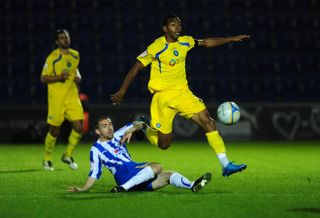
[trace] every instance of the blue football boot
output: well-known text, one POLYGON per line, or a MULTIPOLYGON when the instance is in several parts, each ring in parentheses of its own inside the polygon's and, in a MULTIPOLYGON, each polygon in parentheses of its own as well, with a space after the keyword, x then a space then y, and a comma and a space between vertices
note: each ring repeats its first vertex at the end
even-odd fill
POLYGON ((240 172, 246 169, 247 165, 245 164, 241 164, 237 165, 232 163, 233 162, 229 162, 226 167, 224 167, 222 171, 222 175, 226 177, 231 175, 237 172, 240 172))

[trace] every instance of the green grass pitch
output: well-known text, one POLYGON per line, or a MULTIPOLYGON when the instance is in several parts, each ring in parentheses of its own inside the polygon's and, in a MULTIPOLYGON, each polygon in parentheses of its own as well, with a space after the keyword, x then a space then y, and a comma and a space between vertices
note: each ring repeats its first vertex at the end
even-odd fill
POLYGON ((198 193, 193 193, 189 190, 176 188, 169 186, 154 192, 108 193, 114 184, 111 174, 104 168, 102 177, 88 193, 69 193, 65 191, 69 186, 82 185, 86 180, 89 170, 89 144, 82 144, 78 146, 74 156, 80 168, 74 172, 59 160, 65 148, 61 145, 57 145, 54 151, 55 172, 43 172, 41 165, 43 148, 39 145, 0 145, 0 217, 107 217, 114 218, 137 217, 141 218, 148 217, 255 217, 315 217, 320 215, 320 142, 307 142, 283 143, 269 142, 241 143, 233 142, 227 143, 228 157, 238 163, 247 163, 248 167, 244 172, 233 175, 227 178, 221 176, 221 168, 213 151, 205 142, 174 143, 168 150, 164 151, 147 144, 134 142, 128 145, 133 160, 160 162, 164 169, 177 171, 191 179, 196 178, 207 171, 213 173, 213 179, 211 183, 198 193))

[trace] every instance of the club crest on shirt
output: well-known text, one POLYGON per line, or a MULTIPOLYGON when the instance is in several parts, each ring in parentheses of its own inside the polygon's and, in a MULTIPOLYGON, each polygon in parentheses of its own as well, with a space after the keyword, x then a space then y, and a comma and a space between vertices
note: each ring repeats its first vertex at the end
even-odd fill
POLYGON ((174 66, 176 64, 176 60, 175 59, 171 59, 169 63, 170 66, 174 66))
POLYGON ((140 54, 139 57, 144 58, 147 54, 148 56, 148 53, 146 49, 145 51, 140 54))

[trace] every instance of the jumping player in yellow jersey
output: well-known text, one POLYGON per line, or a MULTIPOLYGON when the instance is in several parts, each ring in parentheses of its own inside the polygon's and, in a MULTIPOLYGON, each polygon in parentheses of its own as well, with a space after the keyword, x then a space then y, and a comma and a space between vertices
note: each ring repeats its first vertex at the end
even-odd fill
POLYGON ((45 151, 43 163, 43 169, 52 171, 54 170, 52 160, 52 152, 58 136, 60 132, 60 127, 65 118, 72 123, 73 128, 68 139, 68 145, 66 150, 62 157, 62 161, 70 166, 70 168, 75 170, 79 167, 74 161, 72 154, 82 135, 82 122, 84 118, 84 112, 80 100, 78 90, 78 86, 81 80, 81 76, 78 68, 80 57, 77 51, 69 48, 70 44, 70 37, 67 30, 61 29, 63 30, 57 30, 55 40, 58 47, 47 58, 41 76, 41 82, 47 84, 48 88, 48 113, 47 122, 49 125, 49 131, 45 138, 45 151))
POLYGON ((146 135, 149 141, 162 149, 166 149, 171 145, 172 135, 172 123, 176 113, 191 120, 201 126, 205 132, 209 144, 215 151, 222 166, 222 175, 227 176, 245 169, 245 164, 236 165, 229 161, 227 157, 224 142, 216 128, 215 122, 211 117, 204 103, 189 90, 186 74, 185 63, 187 52, 195 46, 210 48, 229 43, 241 41, 251 37, 247 35, 241 35, 223 38, 217 38, 195 39, 190 36, 181 36, 181 20, 175 15, 169 15, 164 19, 163 26, 164 36, 157 39, 146 48, 148 49, 137 57, 137 61, 128 73, 119 91, 110 96, 112 101, 115 106, 122 101, 129 86, 137 74, 148 65, 151 63, 151 73, 148 88, 153 95, 150 109, 151 117, 150 128, 146 128, 146 135))

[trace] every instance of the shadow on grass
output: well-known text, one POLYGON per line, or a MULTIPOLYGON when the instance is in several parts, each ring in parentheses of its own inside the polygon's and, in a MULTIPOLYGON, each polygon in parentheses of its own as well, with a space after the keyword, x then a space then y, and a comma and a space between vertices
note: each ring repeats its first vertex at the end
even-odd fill
POLYGON ((155 196, 169 197, 167 196, 176 197, 181 197, 192 196, 196 197, 203 196, 210 196, 218 194, 224 194, 228 192, 206 192, 204 191, 196 193, 190 192, 182 192, 176 191, 178 192, 166 191, 162 190, 160 191, 133 191, 118 193, 111 193, 107 191, 83 192, 71 193, 73 192, 68 192, 58 195, 57 198, 65 200, 73 200, 77 201, 86 200, 90 200, 110 198, 111 199, 128 197, 137 196, 143 196, 148 197, 152 195, 155 196))
POLYGON ((302 212, 315 213, 320 214, 320 208, 294 208, 287 210, 290 212, 302 212))
MULTIPOLYGON (((41 172, 52 172, 50 171, 46 171, 42 169, 22 169, 20 170, 0 170, 0 174, 5 174, 9 173, 7 174, 14 173, 26 173, 41 172)), ((62 169, 56 169, 58 170, 54 170, 57 171, 62 171, 62 169)))
POLYGON ((129 193, 118 193, 102 192, 98 192, 100 193, 94 192, 96 193, 69 193, 58 195, 57 198, 65 200, 72 200, 76 201, 87 200, 104 199, 109 198, 113 199, 123 197, 128 197, 132 195, 129 193))

